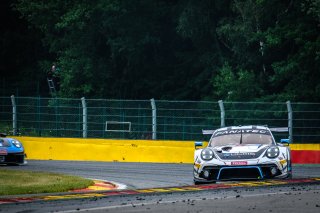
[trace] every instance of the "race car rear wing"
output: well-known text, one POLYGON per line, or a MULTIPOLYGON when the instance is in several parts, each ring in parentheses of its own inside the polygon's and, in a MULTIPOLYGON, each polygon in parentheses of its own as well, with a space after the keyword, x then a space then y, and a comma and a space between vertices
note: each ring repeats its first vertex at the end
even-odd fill
POLYGON ((203 135, 212 135, 213 134, 215 130, 202 130, 203 135))
MULTIPOLYGON (((270 131, 275 132, 288 132, 289 130, 289 128, 287 127, 273 127, 275 128, 270 128, 269 127, 270 131)), ((211 135, 213 134, 215 130, 202 130, 202 134, 205 135, 211 135)))
POLYGON ((274 128, 270 128, 269 127, 270 131, 275 132, 288 132, 289 130, 289 128, 287 127, 276 127, 274 128))

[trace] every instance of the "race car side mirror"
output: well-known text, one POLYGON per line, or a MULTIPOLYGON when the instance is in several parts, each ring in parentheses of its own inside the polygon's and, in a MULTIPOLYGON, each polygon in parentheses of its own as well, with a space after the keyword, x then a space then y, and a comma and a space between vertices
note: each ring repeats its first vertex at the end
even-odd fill
POLYGON ((290 140, 288 139, 282 139, 281 138, 280 143, 284 145, 289 146, 290 142, 290 140))
POLYGON ((195 149, 199 148, 197 147, 202 147, 203 146, 203 142, 199 141, 196 141, 195 144, 195 149))

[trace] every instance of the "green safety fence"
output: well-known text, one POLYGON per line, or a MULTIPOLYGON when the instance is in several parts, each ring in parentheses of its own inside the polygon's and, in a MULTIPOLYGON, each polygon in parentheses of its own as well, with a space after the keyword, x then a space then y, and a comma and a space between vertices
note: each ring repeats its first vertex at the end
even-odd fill
MULTIPOLYGON (((49 98, 36 97, 0 97, 0 132, 5 132, 9 134, 27 136, 56 137, 95 138, 130 139, 186 140, 209 140, 208 136, 201 135, 203 129, 216 129, 222 126, 243 125, 265 125, 271 127, 287 127, 291 125, 292 141, 298 143, 320 143, 320 103, 258 102, 190 101, 139 100, 81 99, 49 98), (289 104, 292 111, 289 117, 289 104)), ((275 133, 276 139, 289 137, 288 133, 275 133)))

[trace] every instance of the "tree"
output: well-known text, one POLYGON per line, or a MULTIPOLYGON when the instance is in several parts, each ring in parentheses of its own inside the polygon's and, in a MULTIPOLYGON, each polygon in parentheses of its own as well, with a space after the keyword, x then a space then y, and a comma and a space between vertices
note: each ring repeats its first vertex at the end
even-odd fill
POLYGON ((14 1, 6 0, 0 1, 0 14, 1 18, 0 31, 1 31, 0 38, 0 42, 1 46, 0 51, 0 70, 1 74, 0 79, 0 95, 5 96, 9 96, 13 94, 17 96, 42 95, 47 94, 47 82, 45 82, 45 72, 42 72, 41 68, 38 63, 39 60, 46 58, 50 58, 50 56, 46 50, 42 47, 41 38, 39 31, 32 27, 28 27, 27 21, 21 20, 19 12, 14 10, 12 5, 14 1))
POLYGON ((258 100, 306 100, 319 101, 319 95, 315 94, 314 91, 319 91, 319 84, 315 79, 320 78, 318 70, 319 62, 318 52, 319 44, 319 18, 307 14, 310 10, 305 8, 313 7, 312 12, 316 8, 313 3, 307 4, 301 4, 305 1, 281 1, 248 0, 244 1, 233 1, 232 6, 234 15, 221 20, 218 30, 221 41, 231 54, 227 59, 231 65, 237 68, 237 70, 254 70, 254 77, 259 84, 258 93, 253 99, 258 100))
POLYGON ((135 1, 119 0, 49 0, 45 1, 29 0, 17 0, 16 8, 35 30, 50 54, 43 57, 37 56, 34 60, 43 67, 49 67, 50 63, 57 62, 61 69, 61 88, 59 95, 63 97, 113 98, 140 99, 186 99, 190 100, 211 99, 223 99, 245 101, 263 100, 272 101, 283 101, 289 99, 293 101, 320 101, 319 66, 319 0, 280 1, 272 0, 234 0, 220 1, 204 0, 200 1, 188 0, 139 0, 135 1))
POLYGON ((215 92, 217 96, 222 98, 228 101, 239 101, 252 100, 260 94, 259 88, 260 89, 258 82, 256 81, 254 73, 252 71, 242 70, 234 70, 229 64, 225 64, 219 71, 218 75, 214 77, 215 92))
POLYGON ((180 60, 178 55, 179 49, 184 49, 185 43, 175 31, 173 13, 178 4, 171 1, 136 1, 114 0, 104 1, 100 0, 92 1, 49 1, 45 3, 36 1, 20 0, 17 8, 30 22, 44 33, 44 43, 49 47, 50 51, 57 55, 57 61, 61 68, 61 88, 60 95, 67 97, 81 96, 92 97, 135 98, 183 98, 188 99, 201 97, 193 97, 194 88, 190 87, 185 93, 185 88, 192 80, 189 75, 185 75, 186 72, 194 72, 194 70, 187 71, 182 69, 180 65, 185 63, 186 59, 180 60))

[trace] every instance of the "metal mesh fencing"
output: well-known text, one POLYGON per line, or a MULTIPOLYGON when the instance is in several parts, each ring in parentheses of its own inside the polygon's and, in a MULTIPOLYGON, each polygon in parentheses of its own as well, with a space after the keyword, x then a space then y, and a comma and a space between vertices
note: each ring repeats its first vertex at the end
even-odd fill
MULTIPOLYGON (((59 137, 70 137, 79 138, 83 137, 94 138, 129 139, 187 140, 209 140, 208 136, 201 135, 203 129, 216 129, 222 126, 243 125, 266 125, 270 127, 288 127, 290 123, 290 114, 288 106, 292 107, 291 120, 291 130, 293 142, 304 143, 320 143, 320 103, 291 103, 249 102, 174 101, 154 100, 120 100, 98 99, 73 99, 30 97, 15 97, 0 97, 0 132, 6 132, 13 135, 18 134, 26 136, 59 137)), ((288 133, 278 133, 274 135, 277 140, 281 138, 288 138, 288 133)))
MULTIPOLYGON (((288 112, 286 103, 280 103, 258 102, 224 102, 225 112, 226 110, 226 116, 225 121, 228 126, 235 125, 235 126, 242 125, 253 125, 251 124, 260 125, 265 125, 271 127, 288 127, 288 112)), ((281 133, 275 132, 274 135, 276 139, 284 138, 288 138, 288 132, 281 133)))
POLYGON ((293 116, 293 141, 304 142, 316 143, 320 143, 320 104, 318 103, 294 103, 292 104, 293 116))
POLYGON ((23 135, 37 136, 60 137, 81 137, 82 131, 82 110, 81 101, 77 99, 60 99, 40 98, 20 97, 15 99, 16 101, 17 112, 18 132, 23 135))
POLYGON ((150 135, 152 131, 152 118, 150 101, 119 100, 91 100, 86 100, 87 105, 88 125, 88 137, 99 138, 117 138, 140 139, 151 139, 150 135))
POLYGON ((204 140, 208 138, 202 135, 202 129, 215 129, 220 127, 220 114, 219 105, 215 102, 211 102, 179 101, 156 101, 157 119, 157 135, 158 139, 183 140, 204 140))

